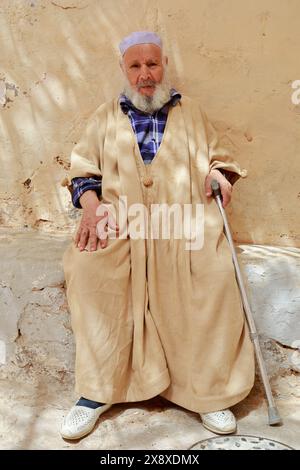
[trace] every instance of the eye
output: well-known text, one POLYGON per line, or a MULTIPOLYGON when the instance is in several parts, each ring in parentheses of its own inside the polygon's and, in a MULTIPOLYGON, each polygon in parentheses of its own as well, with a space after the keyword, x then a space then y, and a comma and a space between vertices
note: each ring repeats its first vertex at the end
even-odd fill
POLYGON ((134 64, 129 67, 131 68, 138 68, 138 65, 136 64, 134 64))

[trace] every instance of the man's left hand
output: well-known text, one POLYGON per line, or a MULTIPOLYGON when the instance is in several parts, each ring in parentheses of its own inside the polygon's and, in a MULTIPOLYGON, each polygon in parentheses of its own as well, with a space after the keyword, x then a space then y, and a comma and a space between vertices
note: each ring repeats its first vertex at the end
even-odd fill
POLYGON ((221 189, 223 207, 225 208, 229 203, 231 199, 232 191, 232 186, 226 178, 219 170, 213 168, 207 176, 205 182, 205 192, 207 197, 211 197, 212 195, 211 183, 213 179, 217 180, 220 186, 220 191, 221 189))

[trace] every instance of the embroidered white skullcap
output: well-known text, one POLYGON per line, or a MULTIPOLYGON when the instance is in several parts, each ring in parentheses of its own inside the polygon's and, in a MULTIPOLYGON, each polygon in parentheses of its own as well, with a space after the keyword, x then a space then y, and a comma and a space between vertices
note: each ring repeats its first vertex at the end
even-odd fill
POLYGON ((140 44, 154 44, 162 48, 162 41, 160 37, 155 33, 154 32, 142 31, 138 31, 132 33, 128 36, 123 39, 119 45, 119 49, 121 53, 122 57, 123 56, 127 49, 132 46, 140 44))

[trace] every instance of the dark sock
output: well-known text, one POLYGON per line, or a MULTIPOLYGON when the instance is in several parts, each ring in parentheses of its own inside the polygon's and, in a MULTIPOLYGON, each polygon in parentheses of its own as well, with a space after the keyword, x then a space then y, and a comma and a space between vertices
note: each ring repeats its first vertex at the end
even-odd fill
POLYGON ((81 397, 76 404, 76 406, 85 406, 89 408, 95 409, 99 407, 104 405, 104 403, 94 401, 86 399, 87 398, 81 397))

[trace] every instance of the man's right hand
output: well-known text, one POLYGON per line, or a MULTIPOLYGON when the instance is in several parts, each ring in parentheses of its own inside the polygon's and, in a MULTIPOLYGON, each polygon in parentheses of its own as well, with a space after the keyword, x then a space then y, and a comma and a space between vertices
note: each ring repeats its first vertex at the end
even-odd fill
POLYGON ((97 226, 98 222, 105 218, 105 215, 97 216, 96 211, 100 204, 100 202, 95 191, 91 190, 87 190, 80 198, 80 203, 83 210, 83 214, 80 225, 75 237, 75 244, 82 252, 87 246, 89 251, 94 251, 98 249, 99 244, 101 248, 105 248, 107 245, 107 239, 99 239, 97 235, 97 226))

